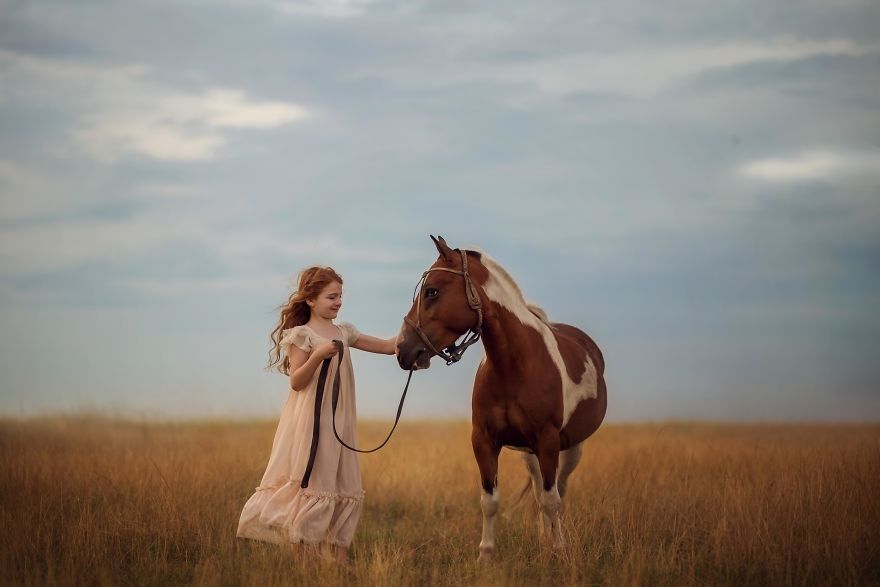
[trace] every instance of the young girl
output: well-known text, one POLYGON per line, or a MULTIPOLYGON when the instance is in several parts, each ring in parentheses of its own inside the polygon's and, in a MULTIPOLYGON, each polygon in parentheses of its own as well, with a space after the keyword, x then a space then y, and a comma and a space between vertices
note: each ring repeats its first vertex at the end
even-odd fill
POLYGON ((312 267, 301 272, 297 290, 281 308, 280 321, 270 336, 274 343, 268 366, 289 376, 290 392, 281 414, 268 464, 260 484, 245 505, 240 518, 237 536, 282 544, 301 544, 325 547, 332 551, 337 561, 344 563, 360 514, 363 496, 357 453, 348 450, 339 443, 332 430, 332 407, 330 399, 335 371, 340 368, 340 391, 335 422, 340 436, 349 445, 356 446, 355 429, 356 413, 354 380, 349 348, 391 355, 395 354, 396 338, 382 339, 362 334, 350 323, 333 323, 342 305, 342 278, 330 267, 312 267), (307 488, 301 488, 301 481, 308 462, 312 439, 317 384, 322 360, 333 357, 327 376, 321 409, 319 442, 312 472, 307 488), (345 351, 340 365, 333 339, 343 341, 345 351))

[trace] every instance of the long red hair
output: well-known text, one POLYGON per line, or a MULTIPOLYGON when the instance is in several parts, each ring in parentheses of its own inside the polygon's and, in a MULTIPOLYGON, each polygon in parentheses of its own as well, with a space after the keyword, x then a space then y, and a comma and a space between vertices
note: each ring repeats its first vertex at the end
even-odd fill
POLYGON ((312 266, 300 272, 298 279, 298 288, 289 297, 287 302, 279 307, 280 311, 280 320, 270 335, 272 343, 267 369, 274 369, 286 375, 289 375, 289 359, 286 355, 282 359, 280 343, 283 331, 308 322, 311 316, 311 310, 307 301, 316 299, 322 290, 328 285, 335 282, 342 285, 343 281, 340 275, 329 267, 312 266))

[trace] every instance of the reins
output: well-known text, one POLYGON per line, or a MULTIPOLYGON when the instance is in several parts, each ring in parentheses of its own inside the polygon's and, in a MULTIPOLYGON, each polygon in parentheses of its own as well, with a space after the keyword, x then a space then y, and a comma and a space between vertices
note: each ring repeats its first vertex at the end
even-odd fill
MULTIPOLYGON (((341 369, 344 352, 344 346, 341 340, 332 340, 337 348, 338 362, 332 385, 332 426, 335 437, 345 448, 360 453, 373 453, 386 445, 395 430, 400 418, 404 402, 412 376, 413 370, 410 370, 398 407, 394 424, 383 442, 377 447, 367 450, 362 450, 351 446, 342 440, 337 430, 335 419, 340 390, 340 379, 341 369)), ((308 463, 301 482, 301 487, 305 489, 308 485, 316 456, 320 429, 320 418, 327 376, 332 357, 323 360, 317 386, 315 401, 313 431, 308 463)))

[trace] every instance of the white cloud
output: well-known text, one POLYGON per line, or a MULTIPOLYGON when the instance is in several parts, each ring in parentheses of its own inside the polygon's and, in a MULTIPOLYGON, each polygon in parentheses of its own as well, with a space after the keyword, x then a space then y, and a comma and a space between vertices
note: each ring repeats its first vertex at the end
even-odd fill
POLYGON ((130 219, 122 220, 94 220, 60 221, 46 224, 8 228, 0 231, 0 274, 14 274, 53 271, 92 261, 115 261, 125 259, 134 254, 155 248, 185 233, 188 228, 183 220, 173 217, 158 217, 147 214, 130 219))
POLYGON ((128 150, 162 160, 203 160, 213 158, 229 139, 220 129, 264 129, 282 126, 307 117, 306 110, 296 104, 279 102, 263 102, 248 100, 243 91, 215 88, 196 95, 145 83, 130 93, 105 101, 76 135, 80 144, 100 159, 114 160, 120 151, 128 150))
POLYGON ((191 185, 172 183, 147 183, 140 185, 133 190, 133 194, 140 197, 160 200, 171 199, 190 199, 203 198, 207 196, 206 192, 196 187, 191 185))
POLYGON ((164 123, 145 112, 134 117, 124 114, 102 112, 92 116, 84 127, 74 132, 75 139, 83 149, 97 159, 104 162, 113 162, 126 152, 131 152, 161 160, 172 161, 192 161, 212 159, 227 141, 222 135, 193 129, 189 131, 172 123, 164 123))
POLYGON ((276 8, 284 14, 314 16, 328 18, 349 18, 362 15, 375 0, 298 0, 296 1, 285 1, 276 3, 276 8))
POLYGON ((345 241, 333 234, 300 235, 294 237, 256 227, 228 228, 229 222, 222 214, 206 215, 202 206, 187 210, 180 207, 158 206, 127 219, 111 219, 64 220, 38 225, 13 227, 0 230, 0 275, 28 274, 59 270, 89 262, 106 263, 125 262, 138 255, 169 246, 193 245, 218 255, 229 270, 237 274, 250 273, 265 259, 289 259, 296 264, 311 262, 327 263, 358 262, 394 265, 415 258, 415 253, 387 247, 345 241))
POLYGON ((287 285, 287 276, 275 274, 263 274, 238 277, 207 278, 195 279, 180 278, 170 279, 140 278, 130 278, 118 281, 117 284, 154 297, 170 297, 200 293, 239 291, 264 292, 282 288, 287 285))
MULTIPOLYGON (((9 159, 0 159, 0 220, 11 221, 50 216, 62 216, 91 205, 108 202, 105 196, 105 188, 89 174, 80 173, 69 166, 56 167, 54 173, 50 174, 32 165, 9 159)), ((145 183, 131 189, 132 196, 139 199, 162 202, 172 200, 189 200, 207 197, 207 193, 193 185, 174 183, 145 183)))
POLYGON ((606 54, 576 54, 513 66, 499 75, 503 78, 518 82, 532 82, 550 94, 566 94, 579 91, 588 92, 608 92, 639 96, 652 95, 664 90, 676 82, 690 76, 714 69, 725 68, 761 61, 790 61, 818 55, 857 55, 869 50, 846 40, 807 42, 788 40, 777 40, 764 43, 749 42, 691 45, 652 48, 644 47, 633 50, 606 54))
POLYGON ((53 161, 54 165, 27 163, 12 159, 0 159, 0 220, 20 220, 33 217, 62 215, 96 202, 100 199, 100 191, 99 180, 66 161, 53 161))
POLYGON ((63 184, 58 180, 52 178, 34 168, 12 160, 0 160, 0 215, 0 219, 6 220, 21 218, 58 211, 59 206, 68 194, 63 184))
POLYGON ((850 40, 800 41, 787 38, 779 38, 765 42, 743 41, 723 43, 688 43, 666 46, 639 46, 621 51, 580 51, 562 55, 518 60, 514 63, 445 61, 426 69, 420 61, 409 64, 367 68, 360 73, 393 79, 402 83, 414 83, 432 86, 442 86, 490 80, 532 86, 549 95, 565 95, 581 92, 647 97, 655 95, 690 76, 713 70, 766 61, 791 61, 822 55, 861 55, 878 50, 878 45, 860 45, 850 40))
POLYGON ((80 110, 80 121, 71 133, 75 145, 99 160, 114 161, 127 154, 133 153, 161 160, 194 161, 214 158, 230 142, 229 129, 270 129, 306 119, 310 113, 300 105, 289 102, 255 100, 237 88, 213 87, 195 91, 176 88, 151 78, 149 68, 141 66, 103 66, 26 56, 8 52, 0 53, 0 102, 24 102, 39 100, 67 109, 72 108, 80 110))
POLYGON ((870 151, 853 151, 811 150, 787 157, 765 158, 749 162, 739 167, 737 171, 741 176, 773 182, 796 182, 834 179, 835 177, 866 174, 880 175, 880 150, 870 151))
POLYGON ((202 98, 200 106, 204 109, 204 115, 207 123, 212 126, 238 128, 271 128, 296 121, 305 117, 309 114, 299 105, 280 102, 249 102, 242 91, 216 89, 210 91, 202 98))

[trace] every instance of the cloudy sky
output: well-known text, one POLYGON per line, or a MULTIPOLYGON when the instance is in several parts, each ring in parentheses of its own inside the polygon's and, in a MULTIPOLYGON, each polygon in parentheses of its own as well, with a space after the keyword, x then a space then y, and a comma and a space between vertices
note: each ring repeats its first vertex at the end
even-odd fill
MULTIPOLYGON (((880 418, 880 61, 880 4, 866 0, 519 2, 157 0, 28 2, 0 0, 0 413, 12 415, 79 410, 166 417, 276 417, 288 390, 285 378, 264 371, 270 333, 299 269, 311 263, 330 264, 346 278, 344 318, 377 337, 395 334, 420 274, 437 256, 428 234, 442 234, 454 246, 478 245, 502 263, 552 319, 576 324, 597 339, 608 361, 609 419, 875 420, 880 418)), ((479 346, 458 366, 436 365, 415 376, 404 416, 467 417, 479 346)), ((354 355, 360 415, 391 418, 406 375, 389 356, 354 355)))

